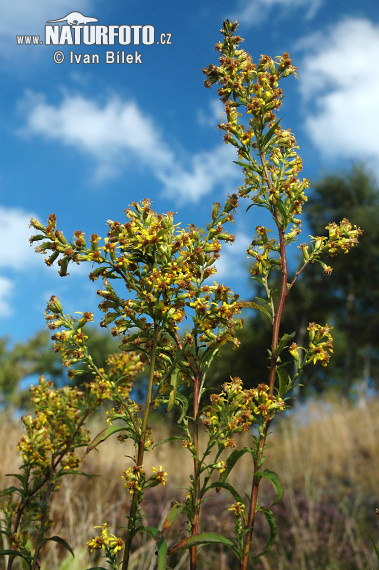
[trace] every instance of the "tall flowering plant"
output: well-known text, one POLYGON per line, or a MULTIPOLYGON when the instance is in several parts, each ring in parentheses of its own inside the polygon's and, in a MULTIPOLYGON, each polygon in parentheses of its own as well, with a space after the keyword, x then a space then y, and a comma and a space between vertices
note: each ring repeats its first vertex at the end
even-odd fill
MULTIPOLYGON (((75 364, 84 363, 93 375, 93 381, 85 386, 85 397, 100 402, 107 398, 112 404, 105 428, 86 446, 89 452, 117 433, 120 442, 131 438, 135 449, 133 457, 126 457, 125 468, 120 476, 131 498, 126 527, 121 537, 113 534, 105 521, 101 523, 98 535, 87 542, 90 552, 102 551, 109 568, 128 568, 135 538, 140 533, 149 534, 157 543, 157 568, 166 569, 170 555, 188 549, 190 570, 198 568, 198 546, 220 543, 234 554, 241 569, 247 569, 251 557, 263 554, 252 551, 254 526, 257 514, 265 516, 269 531, 265 552, 269 549, 276 535, 276 525, 272 505, 261 505, 258 500, 260 482, 266 478, 275 490, 275 504, 284 495, 280 479, 274 472, 263 468, 265 447, 270 425, 276 415, 285 409, 288 393, 309 363, 326 366, 333 350, 331 327, 310 322, 307 346, 298 346, 294 340, 295 333, 281 333, 280 326, 284 305, 298 277, 309 263, 319 263, 327 275, 333 270, 325 260, 356 245, 361 231, 345 219, 327 226, 328 236, 311 238, 311 245, 300 244, 301 260, 295 274, 290 277, 287 266, 287 249, 301 234, 300 214, 306 199, 307 180, 300 177, 302 163, 293 134, 280 126, 278 114, 283 95, 279 85, 284 78, 297 73, 287 53, 277 57, 262 56, 256 64, 249 54, 237 46, 243 40, 235 34, 238 24, 225 21, 222 31, 223 41, 216 44, 221 63, 204 69, 207 88, 216 83, 225 109, 225 119, 220 125, 226 143, 235 146, 245 179, 238 195, 248 201, 247 211, 253 206, 265 208, 271 216, 277 234, 272 238, 268 227, 257 226, 247 253, 251 261, 251 276, 263 289, 266 297, 244 302, 226 286, 213 280, 222 242, 233 242, 233 237, 225 228, 239 204, 237 195, 229 196, 224 205, 214 204, 206 229, 191 226, 185 230, 174 221, 174 213, 158 214, 153 211, 149 200, 132 204, 126 211, 126 222, 108 221, 109 232, 103 240, 94 233, 87 241, 82 231, 77 231, 69 241, 57 227, 56 217, 51 215, 46 226, 33 219, 30 223, 39 233, 31 238, 48 265, 58 264, 60 276, 67 275, 70 264, 90 263, 90 280, 103 283, 97 291, 103 316, 100 324, 120 339, 120 351, 108 359, 106 370, 96 367, 87 348, 85 328, 94 316, 86 311, 76 318, 65 315, 58 298, 52 297, 47 307, 46 318, 53 335, 55 350, 60 353, 71 378, 81 373, 75 364), (158 528, 143 525, 141 516, 146 489, 165 484, 169 475, 160 464, 147 473, 144 456, 156 448, 150 423, 150 414, 152 409, 175 411, 180 435, 170 439, 181 442, 193 459, 186 498, 175 500, 162 526, 158 528), (240 378, 230 378, 209 397, 205 396, 209 366, 224 342, 238 346, 236 333, 241 324, 241 312, 246 306, 262 311, 272 324, 272 340, 268 352, 268 378, 256 378, 256 387, 247 389, 240 378), (201 529, 202 506, 214 489, 224 489, 233 501, 229 509, 235 516, 234 532, 230 537, 201 529), (243 455, 251 456, 251 488, 249 496, 231 485, 229 477, 243 455), (141 371, 148 380, 143 405, 131 399, 134 377, 141 371), (172 530, 180 513, 184 513, 188 522, 187 532, 170 545, 166 533, 172 530), (272 273, 280 271, 282 284, 278 293, 271 289, 272 273), (236 433, 250 433, 251 444, 240 448, 236 433), (180 332, 185 318, 193 324, 180 332)), ((25 543, 21 554, 29 561, 25 543)), ((11 561, 16 550, 8 550, 11 561)), ((12 497, 16 490, 11 488, 7 493, 12 497)), ((16 509, 6 519, 11 521, 16 509)))

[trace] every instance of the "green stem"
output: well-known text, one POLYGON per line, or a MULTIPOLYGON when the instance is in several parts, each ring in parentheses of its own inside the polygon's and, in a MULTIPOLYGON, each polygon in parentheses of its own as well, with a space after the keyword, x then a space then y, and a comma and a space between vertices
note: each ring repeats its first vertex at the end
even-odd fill
POLYGON ((245 538, 243 556, 240 566, 240 570, 247 570, 253 534, 255 518, 259 487, 260 477, 257 477, 257 472, 262 461, 270 420, 268 420, 265 425, 261 438, 259 448, 259 453, 258 457, 254 459, 254 469, 251 494, 248 517, 247 526, 248 531, 245 538))
POLYGON ((40 568, 38 561, 40 551, 42 546, 42 542, 44 538, 45 531, 46 519, 48 511, 48 503, 52 492, 54 488, 54 482, 50 481, 47 488, 43 501, 42 514, 38 536, 36 543, 32 566, 31 565, 31 570, 35 570, 40 568))
MULTIPOLYGON (((191 527, 191 536, 197 535, 199 530, 200 506, 200 480, 199 463, 198 459, 199 455, 199 434, 197 417, 199 409, 200 381, 199 375, 197 374, 194 379, 194 399, 193 418, 194 422, 193 437, 193 444, 197 453, 193 458, 194 469, 193 490, 193 497, 192 497, 194 509, 194 514, 191 527)), ((196 570, 197 566, 197 547, 193 546, 190 550, 190 570, 196 570)))
MULTIPOLYGON (((148 425, 153 385, 154 373, 159 330, 158 323, 154 323, 153 341, 150 362, 150 370, 146 395, 144 412, 141 429, 141 435, 138 444, 138 450, 137 454, 136 467, 142 467, 145 447, 146 436, 148 425)), ((133 494, 130 510, 125 542, 124 556, 122 566, 122 570, 127 570, 131 551, 131 546, 135 531, 138 509, 141 499, 141 491, 135 490, 133 494)))

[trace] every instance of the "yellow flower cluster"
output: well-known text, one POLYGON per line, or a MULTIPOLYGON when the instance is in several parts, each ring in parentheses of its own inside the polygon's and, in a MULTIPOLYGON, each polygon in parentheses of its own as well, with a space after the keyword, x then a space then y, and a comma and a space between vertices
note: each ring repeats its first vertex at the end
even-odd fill
POLYGON ((246 508, 244 504, 240 502, 236 502, 238 503, 233 504, 228 510, 233 512, 234 513, 236 517, 240 517, 240 516, 245 514, 246 512, 246 508))
POLYGON ((331 327, 327 325, 322 326, 313 322, 308 325, 307 329, 309 332, 309 349, 306 358, 306 363, 310 362, 314 364, 319 361, 320 361, 323 367, 327 366, 330 358, 330 354, 333 353, 333 340, 330 333, 331 327))
MULTIPOLYGON (((174 223, 174 215, 171 211, 164 215, 155 213, 151 208, 149 200, 134 204, 126 210, 128 221, 124 224, 108 220, 109 231, 103 245, 99 245, 100 239, 95 233, 90 239, 91 245, 87 246, 83 232, 77 231, 69 244, 57 227, 55 215, 50 216, 46 227, 32 218, 31 225, 43 233, 32 237, 31 242, 43 241, 36 249, 39 253, 50 250, 54 253, 45 261, 50 264, 59 257, 60 274, 65 275, 69 263, 87 261, 100 265, 89 274, 92 280, 103 277, 105 288, 97 290, 101 300, 99 307, 105 315, 100 325, 105 326, 113 323, 112 335, 123 335, 135 326, 143 333, 136 336, 131 335, 125 340, 137 343, 141 349, 150 341, 151 321, 157 322, 173 335, 179 323, 184 319, 187 309, 195 309, 196 323, 200 332, 213 331, 219 326, 228 329, 227 340, 231 337, 231 322, 238 309, 235 296, 222 286, 204 287, 203 282, 216 272, 215 262, 219 257, 220 241, 232 242, 235 237, 224 230, 223 224, 233 219, 231 212, 237 205, 237 196, 230 196, 222 210, 220 204, 215 204, 212 211, 212 220, 206 231, 192 226, 185 230, 174 223), (128 300, 121 299, 110 283, 109 278, 121 279, 131 295, 128 300), (210 315, 206 316, 207 308, 211 308, 210 315)), ((50 302, 49 326, 53 329, 61 326, 61 308, 54 297, 50 302)), ((92 320, 93 315, 84 312, 82 321, 92 320)), ((207 341, 215 341, 218 332, 207 341)))
POLYGON ((265 384, 259 384, 256 388, 250 389, 244 389, 242 381, 239 377, 231 378, 231 382, 224 383, 222 393, 211 395, 211 405, 206 408, 203 415, 202 420, 203 425, 217 435, 220 444, 226 447, 231 447, 230 434, 243 431, 248 431, 251 425, 258 422, 262 423, 273 418, 275 414, 285 408, 285 402, 281 399, 269 393, 269 387, 265 384))
POLYGON ((326 367, 330 360, 330 356, 333 352, 333 341, 331 333, 332 328, 327 324, 322 326, 313 322, 308 325, 307 329, 309 333, 309 345, 307 349, 300 347, 294 342, 290 345, 289 350, 290 354, 294 357, 297 367, 300 367, 300 350, 304 351, 303 365, 311 363, 316 364, 317 362, 321 362, 322 366, 326 367))
POLYGON ((122 476, 121 476, 124 481, 124 486, 129 490, 130 494, 137 492, 142 492, 144 486, 145 478, 145 474, 143 468, 136 465, 133 467, 131 467, 122 472, 122 476))
POLYGON ((106 522, 101 526, 96 526, 93 528, 101 528, 102 530, 100 535, 95 537, 86 543, 91 553, 92 552, 101 549, 110 551, 111 553, 115 554, 123 548, 124 542, 121 538, 117 537, 113 534, 109 534, 109 528, 106 522))
POLYGON ((268 238, 268 234, 270 230, 263 226, 258 226, 256 229, 256 233, 252 242, 247 251, 247 255, 253 258, 254 262, 250 269, 250 271, 253 276, 258 275, 268 275, 273 268, 278 269, 281 265, 280 255, 276 259, 272 254, 272 252, 278 252, 279 248, 277 240, 268 238))
POLYGON ((315 237, 311 236, 312 242, 311 250, 304 242, 299 247, 306 263, 317 261, 322 267, 325 274, 331 274, 332 268, 324 263, 320 258, 323 255, 333 257, 339 252, 348 253, 350 249, 357 245, 359 237, 363 234, 361 229, 355 225, 353 226, 348 219, 344 218, 339 224, 332 222, 324 228, 328 231, 328 236, 319 236, 315 237))
MULTIPOLYGON (((227 20, 221 32, 224 36, 224 41, 217 44, 216 48, 220 53, 220 66, 211 65, 203 70, 207 78, 204 84, 208 87, 217 82, 220 86, 219 91, 220 98, 224 102, 226 121, 220 124, 219 128, 225 132, 224 141, 237 147, 239 157, 243 162, 239 162, 245 173, 244 183, 240 190, 240 196, 247 196, 253 191, 253 203, 268 208, 274 215, 278 223, 284 228, 292 222, 295 227, 301 222, 297 217, 302 212, 302 206, 306 198, 304 191, 308 186, 308 180, 297 177, 302 169, 302 161, 296 151, 296 141, 291 131, 282 129, 279 125, 276 114, 281 105, 283 94, 279 84, 281 79, 290 75, 296 75, 296 70, 287 52, 273 59, 266 55, 262 56, 257 64, 253 62, 250 55, 242 49, 237 49, 242 38, 234 34, 238 25, 227 20), (257 158, 251 157, 251 148, 257 153, 257 158)), ((287 241, 293 241, 297 237, 297 232, 287 234, 287 241)))
POLYGON ((25 463, 33 467, 38 467, 43 470, 55 467, 55 460, 64 452, 65 457, 61 464, 67 469, 77 468, 81 460, 74 452, 75 447, 87 444, 89 440, 89 432, 80 427, 79 428, 83 406, 83 392, 75 388, 67 387, 58 390, 53 388, 52 384, 41 377, 39 385, 31 388, 32 396, 31 400, 35 408, 35 416, 29 415, 21 418, 26 432, 21 438, 17 447, 25 463))
POLYGON ((152 467, 153 474, 151 478, 153 480, 157 481, 164 487, 167 481, 167 472, 164 471, 162 466, 160 465, 158 469, 154 467, 152 467))

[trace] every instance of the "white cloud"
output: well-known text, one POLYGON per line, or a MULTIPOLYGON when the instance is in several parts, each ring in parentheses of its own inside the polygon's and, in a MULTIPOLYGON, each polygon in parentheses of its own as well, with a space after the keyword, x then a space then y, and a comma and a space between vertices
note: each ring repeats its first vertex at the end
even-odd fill
MULTIPOLYGON (((16 35, 26 34, 43 35, 44 26, 47 20, 56 19, 63 17, 73 9, 71 0, 54 0, 54 4, 49 0, 15 0, 12 2, 7 3, 6 9, 2 10, 0 21, 0 28, 1 56, 6 57, 16 56, 18 62, 22 63, 22 58, 19 53, 25 48, 17 46, 15 39, 16 35)), ((75 11, 80 11, 87 15, 95 15, 86 12, 86 10, 93 10, 93 3, 88 0, 76 0, 75 5, 75 11)), ((34 57, 38 57, 43 51, 39 48, 32 49, 34 57)), ((28 58, 30 56, 31 48, 29 48, 28 58)))
POLYGON ((215 279, 218 280, 234 279, 238 278, 245 277, 247 273, 246 269, 247 257, 246 252, 251 242, 251 238, 243 232, 237 232, 235 235, 235 240, 233 244, 225 244, 221 250, 220 259, 216 262, 217 272, 215 279))
POLYGON ((379 26, 367 20, 350 18, 342 21, 331 29, 326 30, 324 34, 316 33, 298 46, 307 51, 300 69, 301 77, 300 85, 303 98, 308 107, 314 105, 314 112, 308 114, 305 125, 310 138, 323 154, 329 157, 372 159, 379 164, 379 147, 377 141, 377 134, 379 130, 379 76, 376 72, 377 64, 379 60, 379 26))
POLYGON ((30 246, 29 241, 32 231, 29 227, 30 218, 34 216, 33 213, 29 213, 19 209, 4 208, 0 206, 0 268, 20 270, 24 267, 29 267, 36 263, 38 257, 30 246))
POLYGON ((41 135, 50 140, 55 140, 67 146, 72 146, 93 156, 97 160, 98 166, 97 174, 99 178, 112 176, 118 173, 118 165, 124 161, 137 159, 145 165, 163 166, 170 164, 172 160, 172 154, 163 142, 159 132, 151 119, 143 114, 134 101, 123 102, 116 96, 111 98, 102 106, 98 103, 78 95, 66 95, 59 106, 48 104, 43 96, 28 92, 21 105, 27 113, 27 124, 23 130, 25 134, 41 135))
POLYGON ((8 317, 11 315, 12 311, 11 307, 10 298, 12 294, 13 285, 12 281, 7 278, 0 276, 0 317, 8 317))
POLYGON ((79 95, 65 95, 61 103, 57 105, 49 104, 43 95, 27 92, 19 107, 26 116, 26 123, 21 132, 25 136, 40 136, 74 148, 91 156, 96 162, 96 178, 100 181, 118 174, 121 168, 136 162, 152 170, 153 174, 164 184, 164 193, 177 198, 183 202, 197 202, 204 195, 212 191, 216 184, 226 189, 240 175, 233 162, 235 155, 234 149, 222 143, 211 151, 200 152, 187 159, 191 166, 189 171, 180 162, 174 151, 165 143, 160 130, 153 119, 149 117, 132 101, 123 101, 118 97, 112 96, 102 105, 95 101, 79 95))
POLYGON ((234 147, 222 143, 211 151, 207 151, 198 153, 192 157, 190 170, 186 171, 183 167, 173 165, 168 171, 159 173, 158 177, 164 184, 165 189, 164 191, 167 196, 176 198, 181 202, 198 202, 202 196, 211 192, 215 185, 220 185, 223 189, 225 193, 233 188, 228 187, 242 176, 240 171, 233 162, 236 158, 234 147))
POLYGON ((224 111, 224 107, 222 103, 219 99, 212 99, 209 103, 208 109, 199 109, 197 115, 197 119, 199 124, 203 126, 208 126, 216 128, 219 123, 221 122, 224 111))
POLYGON ((260 25, 274 11, 276 17, 290 15, 295 10, 301 9, 305 11, 304 17, 307 19, 312 19, 322 4, 324 0, 256 0, 247 2, 246 0, 239 0, 237 19, 239 23, 248 26, 260 25))

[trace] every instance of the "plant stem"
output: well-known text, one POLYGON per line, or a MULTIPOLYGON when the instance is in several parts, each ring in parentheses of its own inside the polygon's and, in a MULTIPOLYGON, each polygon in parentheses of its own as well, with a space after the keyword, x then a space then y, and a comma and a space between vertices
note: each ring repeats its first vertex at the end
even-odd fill
MULTIPOLYGON (((199 442, 198 423, 197 419, 199 407, 199 399, 200 379, 198 373, 194 378, 194 399, 193 418, 194 422, 193 437, 193 444, 197 453, 193 458, 194 469, 193 490, 193 498, 194 514, 192 522, 191 531, 192 536, 198 534, 199 527, 200 507, 200 482, 199 463, 198 459, 199 453, 199 442)), ((197 547, 193 546, 190 550, 190 570, 196 570, 197 564, 197 547)))
MULTIPOLYGON (((261 162, 263 168, 265 181, 272 197, 273 211, 273 217, 278 230, 279 238, 282 269, 282 275, 280 295, 276 311, 273 314, 273 327, 269 376, 269 394, 273 395, 275 386, 276 372, 277 351, 279 339, 279 333, 282 315, 288 291, 288 274, 285 239, 285 230, 279 213, 276 206, 275 193, 267 166, 264 150, 259 151, 261 162)), ((243 558, 240 565, 241 570, 247 570, 248 566, 248 561, 251 548, 260 480, 261 478, 258 474, 262 461, 270 420, 269 418, 265 423, 262 433, 260 434, 259 451, 254 459, 254 468, 247 525, 248 531, 245 538, 244 545, 243 558)))
MULTIPOLYGON (((144 454, 146 437, 151 401, 153 384, 157 343, 158 341, 158 331, 159 333, 158 323, 154 323, 153 341, 150 362, 150 369, 145 404, 144 412, 141 429, 141 435, 138 444, 138 450, 137 454, 136 467, 142 467, 144 454)), ((133 540, 136 523, 136 519, 140 500, 140 491, 136 490, 133 493, 129 516, 128 527, 126 533, 124 556, 122 566, 122 570, 127 570, 129 562, 132 540, 133 540)))
POLYGON ((286 252, 285 245, 284 232, 278 223, 279 238, 280 240, 280 249, 282 264, 282 279, 280 296, 275 316, 273 322, 273 331, 271 349, 270 371, 269 376, 269 382, 270 394, 272 395, 274 391, 276 372, 276 365, 277 355, 276 353, 278 345, 280 324, 283 310, 287 294, 287 286, 288 274, 286 252))
POLYGON ((256 509, 260 479, 257 475, 262 459, 268 431, 270 420, 268 420, 265 425, 260 441, 258 457, 254 459, 254 468, 250 501, 247 525, 248 531, 245 538, 244 545, 243 559, 240 566, 241 570, 248 570, 248 563, 252 540, 255 519, 256 509))
POLYGON ((43 501, 43 507, 42 516, 40 524, 40 528, 37 539, 35 549, 31 570, 35 570, 40 568, 38 561, 39 555, 42 545, 42 540, 44 539, 47 511, 48 513, 48 503, 52 492, 54 488, 54 484, 51 480, 47 485, 47 489, 43 501))

